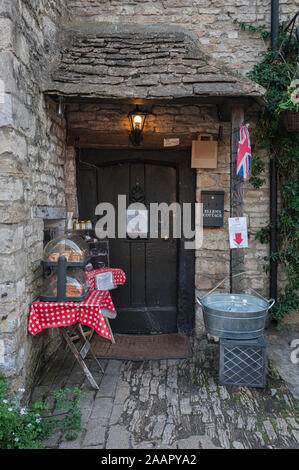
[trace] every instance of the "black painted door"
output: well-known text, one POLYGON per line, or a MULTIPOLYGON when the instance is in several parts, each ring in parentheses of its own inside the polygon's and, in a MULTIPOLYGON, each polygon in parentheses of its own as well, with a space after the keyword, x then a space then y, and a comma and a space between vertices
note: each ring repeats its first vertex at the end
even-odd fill
MULTIPOLYGON (((143 334, 152 334, 173 332, 177 331, 177 241, 169 232, 169 236, 152 238, 148 232, 148 238, 110 238, 109 242, 111 266, 120 266, 126 273, 127 281, 125 286, 112 292, 113 299, 118 311, 118 318, 112 323, 113 330, 120 333, 143 334)), ((117 206, 118 200, 118 195, 125 195, 127 204, 140 202, 149 210, 151 203, 163 203, 170 204, 177 201, 177 191, 176 170, 173 166, 142 162, 125 162, 102 167, 98 174, 99 200, 112 203, 116 210, 116 220, 118 220, 117 206)), ((150 220, 148 220, 148 229, 150 229, 150 220)))
MULTIPOLYGON (((118 238, 117 209, 119 195, 125 195, 127 204, 142 202, 148 210, 150 203, 165 203, 169 205, 176 202, 193 202, 195 195, 195 173, 190 168, 190 154, 135 151, 105 151, 84 149, 77 161, 77 182, 79 213, 81 219, 90 218, 95 222, 94 210, 98 202, 109 202, 114 206, 116 215, 116 238, 109 238, 110 260, 110 267, 120 267, 125 271, 127 278, 126 284, 110 292, 118 313, 117 318, 111 321, 111 326, 114 332, 124 334, 157 334, 191 330, 194 322, 194 250, 184 250, 184 238, 177 239, 173 235, 173 212, 169 211, 169 236, 162 236, 159 229, 158 238, 149 237, 142 239, 118 238)), ((159 214, 159 228, 161 225, 161 214, 159 214)))

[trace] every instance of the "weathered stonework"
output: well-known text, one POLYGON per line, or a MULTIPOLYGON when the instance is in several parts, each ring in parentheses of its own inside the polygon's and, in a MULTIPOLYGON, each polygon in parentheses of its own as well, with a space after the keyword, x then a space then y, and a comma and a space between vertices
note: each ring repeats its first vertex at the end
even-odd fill
MULTIPOLYGON (((115 144, 115 135, 119 137, 119 146, 128 146, 128 126, 127 113, 133 108, 119 100, 125 96, 133 102, 144 97, 170 100, 205 93, 210 94, 214 85, 214 94, 223 95, 219 82, 230 89, 230 96, 242 94, 243 90, 227 77, 239 72, 243 77, 260 58, 267 45, 255 34, 240 30, 233 19, 270 27, 270 2, 242 0, 213 0, 207 3, 196 0, 66 0, 3 0, 0 4, 0 78, 4 83, 4 95, 0 95, 0 369, 10 378, 13 390, 30 383, 42 350, 52 350, 56 344, 56 331, 47 331, 33 338, 26 331, 30 303, 39 295, 42 280, 40 263, 43 246, 44 220, 34 217, 33 208, 37 206, 60 207, 77 215, 76 178, 74 138, 79 135, 83 143, 108 148, 115 144), (63 70, 56 70, 62 93, 67 94, 72 90, 77 95, 75 79, 84 84, 82 72, 92 63, 93 74, 87 74, 90 86, 94 81, 98 88, 98 96, 115 99, 104 104, 89 100, 67 106, 67 121, 56 117, 56 102, 43 95, 45 74, 53 60, 57 57, 57 41, 63 25, 71 29, 81 29, 81 23, 98 23, 96 30, 133 31, 136 25, 149 26, 151 31, 182 30, 201 47, 200 52, 210 55, 209 63, 199 64, 200 56, 196 50, 195 66, 189 56, 189 74, 181 52, 185 54, 183 41, 171 51, 168 40, 167 49, 163 51, 163 42, 146 51, 146 45, 138 63, 134 65, 134 39, 137 51, 141 49, 141 40, 126 36, 125 61, 130 57, 132 69, 122 62, 121 48, 114 50, 111 43, 103 41, 113 57, 108 58, 107 53, 97 65, 98 53, 93 57, 96 48, 84 50, 82 40, 78 50, 63 51, 63 70), (217 69, 216 88, 213 59, 221 60, 230 71, 221 82, 221 70, 217 69), (72 71, 71 61, 77 57, 81 60, 72 71), (113 91, 112 95, 106 94, 109 86, 113 91), (165 66, 166 52, 169 60, 165 66), (144 74, 138 77, 138 71, 144 74)), ((181 147, 190 147, 192 139, 200 132, 218 133, 219 125, 223 125, 223 141, 219 143, 217 170, 197 170, 197 201, 201 190, 221 189, 225 190, 225 210, 224 227, 220 229, 205 229, 203 247, 196 252, 196 293, 203 295, 229 273, 229 260, 227 222, 229 214, 229 201, 230 121, 219 122, 215 104, 178 104, 169 102, 162 104, 153 103, 153 115, 149 116, 144 135, 144 145, 162 148, 164 137, 179 137, 181 147)), ((244 187, 244 209, 249 221, 249 230, 253 231, 268 223, 268 159, 264 154, 266 185, 256 192, 247 182, 244 187)), ((268 278, 262 269, 263 259, 268 253, 268 247, 252 240, 245 254, 245 266, 252 287, 267 296, 268 278)), ((293 0, 285 0, 280 6, 280 20, 287 20, 299 9, 293 0)), ((242 78, 248 87, 246 95, 258 96, 262 91, 242 78)), ((254 125, 255 110, 247 108, 246 121, 254 125)))
POLYGON ((255 83, 235 73, 205 54, 202 44, 183 28, 136 25, 98 25, 83 24, 62 29, 56 55, 44 74, 43 91, 50 94, 61 94, 67 96, 80 96, 98 98, 116 98, 163 99, 207 97, 242 96, 252 97, 263 102, 262 97, 265 90, 255 83))
MULTIPOLYGON (((230 68, 245 74, 259 59, 268 46, 257 34, 240 30, 238 25, 233 23, 234 18, 241 22, 251 23, 255 25, 266 25, 270 31, 270 19, 271 15, 270 8, 271 2, 262 0, 251 2, 247 0, 212 0, 208 2, 200 0, 84 0, 68 0, 70 19, 74 23, 82 22, 110 24, 128 24, 137 23, 147 25, 160 25, 162 30, 165 25, 179 25, 191 32, 199 39, 206 52, 214 58, 227 64, 230 68)), ((291 0, 284 0, 279 6, 280 21, 284 21, 295 15, 298 9, 298 2, 291 0)))
POLYGON ((13 390, 30 383, 42 348, 47 341, 47 332, 34 339, 27 334, 28 313, 31 302, 38 296, 41 282, 41 270, 40 263, 43 247, 43 220, 33 218, 32 209, 35 205, 65 206, 64 169, 66 146, 65 121, 56 117, 56 105, 40 93, 40 74, 53 50, 58 19, 65 14, 64 2, 43 0, 27 2, 3 1, 0 7, 0 79, 4 81, 4 92, 0 105, 0 287, 0 337, 3 353, 0 359, 0 369, 10 378, 13 390))
MULTIPOLYGON (((225 190, 224 211, 224 226, 220 228, 204 228, 204 234, 202 248, 196 251, 195 278, 196 295, 203 296, 220 281, 229 275, 230 261, 228 230, 228 218, 230 214, 230 138, 231 126, 230 122, 222 122, 218 119, 216 106, 177 104, 153 104, 145 125, 143 142, 141 148, 152 147, 163 148, 163 138, 175 137, 180 139, 180 144, 173 148, 191 148, 192 139, 196 139, 199 133, 209 133, 217 135, 221 125, 223 129, 222 141, 218 143, 218 161, 216 169, 197 169, 197 176, 196 200, 201 203, 201 190, 225 190)), ((84 141, 83 145, 90 145, 92 132, 96 132, 97 148, 115 148, 115 142, 120 146, 130 147, 128 135, 129 131, 128 112, 132 109, 132 105, 116 103, 108 105, 104 103, 82 104, 75 103, 68 105, 67 121, 68 125, 68 134, 74 137, 88 135, 88 140, 84 141), (113 139, 107 140, 107 124, 113 134, 113 139)), ((246 181, 244 191, 244 213, 248 218, 248 231, 256 231, 259 227, 268 224, 268 208, 269 192, 268 181, 258 192, 246 181), (259 213, 259 207, 263 204, 263 212, 259 213)), ((263 258, 268 255, 269 247, 251 239, 250 245, 245 254, 245 269, 249 279, 243 283, 255 288, 263 295, 268 296, 268 277, 263 270, 263 258)), ((251 122, 252 136, 255 117, 251 109, 247 109, 246 122, 251 122)), ((196 330, 202 327, 201 310, 197 308, 196 330)), ((229 287, 229 280, 220 287, 226 292, 229 287)), ((268 157, 264 153, 265 163, 268 157)), ((264 177, 267 175, 267 164, 264 177)))

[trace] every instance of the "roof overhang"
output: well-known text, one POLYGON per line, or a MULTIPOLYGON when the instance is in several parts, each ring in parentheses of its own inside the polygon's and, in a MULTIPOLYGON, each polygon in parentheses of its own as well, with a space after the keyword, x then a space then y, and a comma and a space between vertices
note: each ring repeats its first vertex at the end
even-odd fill
POLYGON ((42 79, 42 91, 49 95, 61 95, 70 100, 81 98, 90 98, 102 100, 111 99, 134 101, 165 101, 195 100, 208 102, 225 100, 229 98, 236 100, 253 100, 261 105, 265 104, 265 89, 252 81, 232 71, 222 64, 217 63, 215 59, 205 54, 199 40, 183 29, 178 27, 146 25, 118 25, 81 23, 64 25, 58 35, 57 53, 44 71, 42 79))

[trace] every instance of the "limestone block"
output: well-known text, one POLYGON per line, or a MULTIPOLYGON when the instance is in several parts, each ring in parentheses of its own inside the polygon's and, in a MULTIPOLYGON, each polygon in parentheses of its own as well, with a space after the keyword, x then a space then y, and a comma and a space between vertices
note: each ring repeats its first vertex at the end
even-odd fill
POLYGON ((208 260, 197 258, 196 261, 196 273, 213 275, 218 273, 221 274, 228 275, 229 269, 229 263, 227 262, 215 261, 208 259, 208 260))
MULTIPOLYGON (((4 97, 4 102, 0 104, 0 127, 10 127, 19 130, 26 130, 33 129, 33 125, 35 121, 34 114, 29 112, 27 106, 23 103, 22 98, 22 91, 19 89, 13 90, 11 91, 10 81, 6 82, 4 77, 5 92, 4 97), (9 93, 15 93, 19 96, 17 97, 9 93), (9 82, 9 86, 7 85, 9 82)), ((28 137, 33 137, 35 132, 32 130, 30 135, 28 132, 28 137)), ((1 60, 0 63, 0 80, 2 79, 1 74, 1 60)), ((9 80, 13 80, 11 77, 9 80)))
POLYGON ((13 280, 19 280, 25 276, 27 264, 27 259, 26 255, 23 251, 19 251, 15 253, 8 255, 0 255, 0 283, 9 282, 13 280))
POLYGON ((1 17, 3 15, 4 17, 4 14, 8 16, 8 15, 11 16, 13 15, 13 10, 14 6, 13 2, 10 1, 12 0, 1 0, 0 5, 0 13, 1 17))
POLYGON ((213 188, 218 188, 219 186, 217 175, 204 173, 199 173, 197 177, 197 185, 200 190, 208 189, 213 188))
MULTIPOLYGON (((16 79, 18 75, 17 71, 18 65, 18 61, 10 51, 2 51, 0 54, 0 80, 3 80, 5 85, 5 93, 13 93, 18 94, 18 85, 16 79)), ((0 109, 1 110, 2 105, 0 109)))
MULTIPOLYGON (((9 313, 4 314, 4 311, 2 310, 3 306, 1 305, 0 327, 0 333, 12 333, 19 327, 20 323, 20 316, 18 308, 18 303, 17 305, 15 301, 9 305, 11 310, 9 313)), ((4 307, 5 309, 5 304, 4 307)))
POLYGON ((253 259, 249 260, 245 260, 245 263, 246 271, 260 271, 260 264, 257 260, 253 259))
POLYGON ((70 103, 68 106, 68 111, 71 113, 78 111, 86 112, 100 111, 100 109, 101 109, 99 104, 82 104, 80 105, 76 103, 70 103))
POLYGON ((23 169, 23 165, 12 155, 5 154, 0 156, 0 173, 2 174, 13 175, 17 175, 19 176, 26 172, 26 169, 23 169))
POLYGON ((21 34, 18 39, 19 39, 17 43, 16 50, 16 54, 25 65, 28 65, 29 63, 29 59, 30 55, 29 50, 29 45, 26 39, 23 34, 21 34))
POLYGON ((2 176, 0 176, 0 201, 15 201, 21 199, 23 196, 23 183, 21 179, 13 177, 7 176, 8 177, 2 176))
POLYGON ((1 337, 0 352, 0 363, 2 371, 4 371, 5 375, 8 377, 14 376, 16 372, 15 368, 16 364, 16 351, 17 347, 16 342, 12 334, 6 334, 1 337))
POLYGON ((43 251, 43 242, 38 242, 40 243, 37 243, 31 248, 30 259, 33 263, 42 259, 43 251))
POLYGON ((18 134, 12 129, 6 129, 4 128, 0 130, 0 155, 6 153, 11 154, 15 157, 19 157, 22 161, 27 155, 27 144, 26 139, 18 134))
POLYGON ((12 253, 19 250, 23 247, 23 239, 24 235, 23 230, 23 225, 0 225, 0 254, 7 254, 12 253))
POLYGON ((13 29, 14 29, 12 21, 8 18, 1 17, 0 20, 0 50, 11 50, 13 46, 14 38, 14 34, 13 29))
MULTIPOLYGON (((4 80, 4 93, 1 98, 0 109, 0 127, 9 126, 13 127, 14 121, 13 116, 12 97, 11 95, 5 92, 6 88, 6 84, 4 80)), ((1 76, 1 71, 0 74, 0 80, 3 80, 1 76)))
POLYGON ((212 279, 211 279, 205 275, 199 274, 201 275, 196 274, 195 277, 195 283, 196 289, 201 290, 209 290, 213 288, 214 286, 212 279))
MULTIPOLYGON (((1 323, 2 319, 4 322, 10 314, 16 309, 16 303, 17 303, 15 298, 12 293, 12 295, 10 295, 10 301, 8 302, 2 302, 2 299, 0 299, 1 312, 0 315, 0 329, 1 327, 1 323)), ((14 289, 10 289, 13 290, 14 292, 14 289)))
POLYGON ((55 23, 48 17, 50 16, 43 15, 41 19, 42 23, 42 27, 45 38, 50 44, 49 44, 50 46, 52 42, 52 47, 54 47, 55 35, 56 37, 57 29, 55 23))
POLYGON ((6 202, 3 206, 3 204, 0 205, 0 223, 9 223, 7 224, 15 223, 19 223, 28 220, 29 216, 29 209, 24 203, 20 202, 15 202, 11 204, 10 204, 6 202))
POLYGON ((202 249, 217 250, 225 251, 225 250, 229 249, 229 242, 228 235, 227 231, 222 230, 218 229, 210 229, 204 228, 203 233, 203 240, 202 249))

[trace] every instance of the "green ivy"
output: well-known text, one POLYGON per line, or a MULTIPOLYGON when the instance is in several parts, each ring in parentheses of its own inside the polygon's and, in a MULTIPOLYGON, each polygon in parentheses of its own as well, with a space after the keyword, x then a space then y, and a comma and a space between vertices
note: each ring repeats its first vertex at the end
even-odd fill
POLYGON ((236 19, 233 20, 234 24, 238 24, 241 30, 246 31, 246 30, 253 33, 259 33, 262 37, 264 40, 268 40, 270 37, 270 33, 267 29, 266 25, 255 26, 251 24, 244 22, 240 22, 236 19))
MULTIPOLYGON (((271 317, 277 321, 279 325, 284 315, 298 307, 299 267, 298 241, 299 237, 299 180, 298 176, 299 160, 299 133, 289 133, 285 129, 279 109, 284 107, 281 104, 285 98, 292 80, 298 70, 298 42, 294 33, 285 32, 280 28, 277 51, 268 49, 264 54, 260 63, 256 64, 248 74, 249 78, 265 88, 267 104, 260 112, 255 132, 255 140, 258 147, 268 152, 270 158, 276 157, 276 161, 281 199, 281 207, 278 219, 278 253, 272 253, 264 260, 268 262, 263 269, 268 272, 270 259, 275 260, 282 265, 287 276, 287 281, 284 291, 280 293, 276 305, 272 308, 270 313, 271 317)), ((256 150, 253 154, 250 182, 256 189, 260 188, 266 180, 260 177, 264 169, 263 160, 256 150)), ((236 20, 234 22, 239 24, 240 29, 261 34, 264 40, 269 38, 264 25, 255 27, 246 23, 241 23, 236 20)), ((270 226, 263 228, 253 235, 262 243, 268 243, 270 226)))

